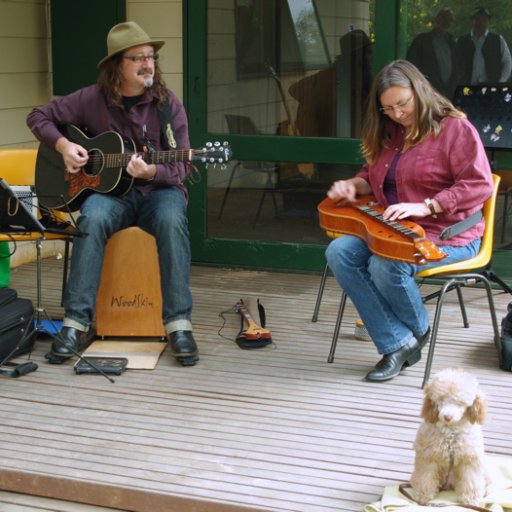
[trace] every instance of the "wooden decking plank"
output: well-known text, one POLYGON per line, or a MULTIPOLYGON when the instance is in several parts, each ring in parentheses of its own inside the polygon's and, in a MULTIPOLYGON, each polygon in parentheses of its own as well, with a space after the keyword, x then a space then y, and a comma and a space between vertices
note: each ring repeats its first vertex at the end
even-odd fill
MULTIPOLYGON (((103 464, 107 458, 110 464, 127 468, 136 467, 140 469, 144 467, 161 468, 170 473, 183 473, 188 469, 195 472, 208 471, 213 472, 218 471, 219 467, 230 468, 230 475, 218 475, 211 480, 241 477, 240 482, 245 478, 259 478, 263 475, 277 482, 290 482, 304 484, 305 477, 310 485, 317 487, 330 486, 338 480, 332 476, 337 466, 313 468, 292 463, 292 459, 277 461, 258 459, 254 457, 248 458, 217 455, 205 453, 197 454, 184 453, 189 457, 181 457, 179 448, 163 447, 159 454, 149 450, 133 452, 133 457, 128 460, 122 446, 118 443, 111 447, 105 448, 103 453, 96 449, 85 451, 76 443, 78 448, 83 452, 80 456, 92 463, 103 464)), ((347 474, 343 481, 350 483, 351 488, 360 486, 357 476, 363 473, 365 466, 359 460, 357 465, 352 458, 352 462, 337 461, 338 474, 340 468, 347 469, 347 474)), ((68 459, 75 460, 70 453, 70 448, 74 443, 68 443, 67 447, 62 443, 49 439, 48 444, 57 458, 64 460, 68 459)), ((23 438, 16 440, 15 435, 5 436, 12 444, 12 451, 17 453, 17 459, 26 457, 26 445, 22 444, 23 438)), ((376 468, 376 472, 372 474, 372 478, 378 478, 389 477, 389 470, 376 468)), ((397 463, 404 464, 403 469, 410 467, 408 460, 402 455, 393 460, 397 463)), ((43 457, 49 452, 40 447, 33 447, 33 452, 43 457)))
POLYGON ((58 512, 115 512, 115 509, 94 506, 46 498, 42 498, 28 495, 0 491, 0 511, 5 512, 26 512, 47 511, 58 512))
MULTIPOLYGON (((102 478, 95 479, 86 471, 74 471, 71 477, 66 469, 52 466, 52 478, 56 477, 65 481, 71 489, 74 483, 79 485, 83 483, 92 484, 101 492, 102 488, 125 490, 130 489, 132 493, 143 494, 154 493, 158 490, 158 496, 171 498, 193 496, 198 499, 214 503, 220 501, 228 496, 227 504, 231 501, 238 504, 240 508, 235 510, 243 510, 243 507, 262 507, 267 510, 284 505, 284 510, 302 510, 306 505, 308 510, 316 512, 323 510, 338 510, 340 499, 356 500, 359 493, 368 491, 368 486, 358 489, 349 488, 345 490, 333 489, 330 493, 327 488, 321 488, 316 495, 311 493, 312 486, 303 485, 302 492, 289 492, 272 489, 269 485, 260 488, 256 486, 254 481, 250 487, 238 485, 227 485, 223 483, 221 489, 209 481, 213 488, 206 488, 200 478, 186 478, 187 475, 178 475, 177 480, 184 480, 184 484, 169 482, 158 482, 135 480, 126 481, 109 474, 102 474, 102 478), (331 497, 332 493, 336 492, 337 496, 331 497)), ((33 467, 41 476, 49 478, 44 473, 45 465, 34 462, 33 467)), ((9 459, 5 461, 12 465, 10 471, 15 471, 18 465, 16 460, 9 459)), ((263 485, 273 483, 260 478, 256 480, 263 485)), ((213 506, 204 510, 213 510, 213 506)), ((162 508, 158 510, 170 510, 167 508, 162 508)), ((127 510, 141 510, 130 508, 127 510)))

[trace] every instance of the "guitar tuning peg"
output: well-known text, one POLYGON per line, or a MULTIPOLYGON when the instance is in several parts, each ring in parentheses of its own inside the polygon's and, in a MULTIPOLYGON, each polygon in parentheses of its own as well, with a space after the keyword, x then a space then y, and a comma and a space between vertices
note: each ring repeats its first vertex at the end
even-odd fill
POLYGON ((207 142, 206 144, 206 148, 207 146, 208 148, 212 147, 212 143, 211 142, 207 142))
POLYGON ((220 147, 220 142, 216 141, 214 143, 215 148, 216 147, 220 147))

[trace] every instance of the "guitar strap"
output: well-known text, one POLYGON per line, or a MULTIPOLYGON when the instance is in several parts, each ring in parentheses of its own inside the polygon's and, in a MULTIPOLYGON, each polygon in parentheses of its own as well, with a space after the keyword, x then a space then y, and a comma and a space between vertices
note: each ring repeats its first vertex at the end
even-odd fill
POLYGON ((176 149, 177 145, 172 127, 171 118, 171 114, 169 104, 166 100, 166 102, 158 104, 158 108, 159 114, 162 133, 165 141, 170 149, 176 149))
POLYGON ((467 230, 475 225, 482 219, 483 215, 481 209, 468 217, 446 228, 441 232, 440 237, 442 240, 446 240, 454 236, 467 230))

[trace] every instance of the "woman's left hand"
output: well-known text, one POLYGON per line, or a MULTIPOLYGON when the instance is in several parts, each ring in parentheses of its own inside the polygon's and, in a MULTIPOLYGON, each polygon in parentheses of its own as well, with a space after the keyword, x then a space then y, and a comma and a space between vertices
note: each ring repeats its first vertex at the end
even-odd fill
POLYGON ((417 217, 428 217, 431 213, 427 205, 423 203, 399 203, 388 206, 384 212, 383 217, 387 220, 398 220, 405 219, 412 216, 417 217))

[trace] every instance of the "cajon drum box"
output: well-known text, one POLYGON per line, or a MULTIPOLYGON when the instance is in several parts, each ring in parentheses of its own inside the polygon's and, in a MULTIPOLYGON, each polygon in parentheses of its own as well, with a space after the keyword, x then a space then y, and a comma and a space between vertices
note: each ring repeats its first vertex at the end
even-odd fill
POLYGON ((165 333, 162 321, 162 303, 159 265, 155 238, 138 227, 129 227, 116 233, 109 239, 106 247, 101 278, 96 307, 96 333, 100 336, 111 336, 164 337, 165 333))

